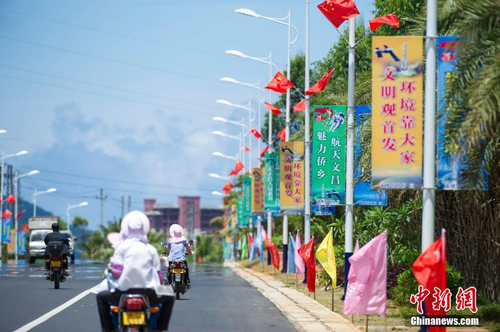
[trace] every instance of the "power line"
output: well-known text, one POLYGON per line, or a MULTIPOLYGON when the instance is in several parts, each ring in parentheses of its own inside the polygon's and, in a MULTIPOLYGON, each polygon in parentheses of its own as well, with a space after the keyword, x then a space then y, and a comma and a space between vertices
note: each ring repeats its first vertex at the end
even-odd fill
POLYGON ((104 61, 116 63, 123 65, 155 71, 162 72, 185 77, 189 77, 203 80, 212 82, 215 81, 219 82, 218 80, 201 76, 195 75, 172 71, 164 69, 141 64, 138 64, 121 60, 109 58, 101 56, 75 51, 53 46, 43 44, 12 37, 3 35, 0 35, 0 38, 16 42, 39 47, 58 51, 81 56, 98 59, 104 61))

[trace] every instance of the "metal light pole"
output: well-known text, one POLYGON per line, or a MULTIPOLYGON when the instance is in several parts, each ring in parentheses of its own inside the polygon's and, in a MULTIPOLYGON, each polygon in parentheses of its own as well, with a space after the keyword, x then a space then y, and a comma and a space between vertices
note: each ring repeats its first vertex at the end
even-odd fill
POLYGON ((55 188, 51 188, 45 191, 40 192, 39 193, 35 187, 33 197, 32 196, 33 201, 33 216, 36 217, 36 205, 37 207, 36 198, 37 196, 50 193, 57 191, 57 189, 55 188))
MULTIPOLYGON (((290 80, 291 62, 291 46, 297 41, 298 35, 298 29, 291 24, 291 12, 289 9, 288 15, 283 18, 277 18, 267 17, 256 13, 249 9, 237 9, 236 12, 245 15, 263 19, 287 26, 288 28, 287 55, 287 79, 290 80), (291 31, 292 27, 295 30, 296 34, 293 42, 291 39, 291 31)), ((290 118, 290 89, 287 89, 286 96, 286 141, 289 142, 290 128, 289 130, 290 118)), ((288 248, 288 216, 284 214, 283 221, 283 252, 286 252, 288 248)), ((282 271, 284 274, 287 270, 287 256, 283 255, 283 267, 282 271)), ((272 229, 269 221, 268 226, 268 234, 272 229)), ((272 129, 270 125, 270 137, 269 141, 271 142, 272 129)), ((269 117, 272 119, 272 115, 270 111, 269 117)), ((268 212, 268 221, 271 213, 268 212)))
MULTIPOLYGON (((305 146, 305 195, 304 232, 304 242, 306 243, 311 239, 310 228, 310 122, 309 111, 310 105, 309 98, 306 96, 305 103, 305 140, 304 138, 305 146)), ((309 1, 306 0, 305 4, 306 6, 305 10, 306 16, 305 41, 305 90, 307 91, 310 85, 309 68, 309 1)))
POLYGON ((70 221, 70 210, 71 210, 75 208, 86 206, 88 205, 88 202, 85 201, 75 205, 70 205, 69 202, 66 210, 67 222, 68 230, 70 231, 71 222, 70 221))
POLYGON ((423 185, 422 239, 422 252, 426 250, 428 246, 432 244, 434 240, 435 216, 435 136, 435 117, 436 93, 435 89, 436 79, 436 49, 437 27, 437 0, 427 0, 427 17, 426 60, 425 85, 425 113, 424 128, 423 185))
MULTIPOLYGON (((13 157, 15 157, 23 155, 28 154, 28 151, 24 150, 22 150, 17 153, 13 154, 5 155, 6 154, 2 151, 1 161, 0 176, 0 213, 3 213, 3 200, 4 195, 3 191, 4 183, 4 160, 13 157)), ((0 234, 0 260, 2 256, 2 248, 3 246, 1 236, 0 234)), ((0 215, 0 230, 4 229, 3 228, 3 219, 0 215)), ((4 129, 2 133, 7 133, 4 129)), ((17 247, 17 242, 16 244, 16 249, 17 247)), ((17 202, 17 197, 16 200, 17 202)))
POLYGON ((17 170, 15 173, 13 184, 14 184, 14 192, 16 196, 15 199, 15 207, 14 211, 15 225, 15 260, 17 266, 18 258, 18 216, 17 218, 18 212, 18 202, 20 198, 18 196, 18 182, 21 178, 38 174, 39 172, 38 170, 34 170, 20 175, 19 175, 17 170))

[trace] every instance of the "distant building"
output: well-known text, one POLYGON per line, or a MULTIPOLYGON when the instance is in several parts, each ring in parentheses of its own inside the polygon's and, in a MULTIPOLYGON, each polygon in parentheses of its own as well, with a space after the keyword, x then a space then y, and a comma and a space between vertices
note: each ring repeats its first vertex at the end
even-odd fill
POLYGON ((201 233, 213 233, 223 228, 210 225, 210 220, 215 217, 222 216, 224 212, 218 207, 214 207, 200 206, 200 197, 184 196, 179 196, 177 205, 158 204, 155 199, 144 199, 144 211, 149 218, 151 223, 151 228, 157 231, 168 231, 172 224, 177 223, 191 234, 197 235, 201 233))

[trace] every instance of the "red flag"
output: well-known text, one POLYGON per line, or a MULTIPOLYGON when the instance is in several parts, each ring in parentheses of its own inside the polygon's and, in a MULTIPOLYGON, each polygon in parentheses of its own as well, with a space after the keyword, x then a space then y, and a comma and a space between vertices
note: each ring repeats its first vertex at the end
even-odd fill
POLYGON ((306 265, 307 271, 307 286, 309 291, 314 293, 315 291, 316 268, 315 267, 314 243, 314 235, 309 242, 303 246, 298 250, 298 254, 302 257, 306 265))
POLYGON ((248 233, 248 247, 250 251, 253 245, 253 237, 251 233, 248 233))
POLYGON ((285 77, 282 73, 278 71, 276 74, 266 87, 266 89, 268 89, 281 93, 286 93, 287 89, 289 88, 293 88, 294 84, 285 77))
MULTIPOLYGON (((433 294, 434 292, 434 286, 444 292, 447 286, 446 275, 446 253, 445 238, 444 235, 429 246, 417 259, 412 266, 414 275, 418 283, 433 294)), ((446 312, 442 306, 439 311, 434 310, 432 304, 433 300, 433 296, 428 296, 425 302, 426 316, 439 315, 445 315, 446 312)), ((429 327, 429 331, 445 331, 445 327, 429 327)))
POLYGON ((392 14, 390 14, 385 16, 379 17, 369 20, 370 28, 372 32, 374 31, 383 24, 387 24, 397 28, 399 28, 399 21, 396 15, 392 14))
POLYGON ((244 167, 242 163, 238 160, 236 162, 235 169, 228 175, 238 175, 238 174, 244 167))
POLYGON ((285 128, 281 130, 277 135, 282 141, 286 141, 286 128, 285 128))
POLYGON ((293 107, 294 112, 304 112, 305 110, 305 100, 302 100, 295 105, 293 107))
POLYGON ((13 204, 14 204, 15 200, 15 196, 13 194, 9 194, 6 199, 8 203, 13 204))
POLYGON ((17 219, 21 216, 26 212, 26 209, 23 210, 19 213, 17 214, 16 219, 17 219))
POLYGON ((279 269, 280 265, 280 262, 279 253, 276 247, 271 240, 267 237, 266 238, 266 245, 269 249, 270 250, 271 258, 273 266, 277 269, 279 269))
POLYGON ((245 152, 249 152, 251 150, 249 148, 245 146, 244 150, 245 152))
POLYGON ((21 229, 25 231, 26 233, 29 232, 29 225, 27 224, 23 224, 21 229))
POLYGON ((10 210, 6 209, 6 211, 5 209, 2 215, 3 218, 8 218, 12 216, 12 212, 11 214, 10 210))
POLYGON ((318 82, 309 89, 306 91, 306 95, 310 95, 318 93, 324 90, 326 86, 327 85, 333 71, 333 68, 332 68, 324 74, 318 82))
POLYGON ((231 182, 227 182, 222 189, 222 192, 226 195, 228 195, 229 191, 231 191, 233 188, 233 186, 231 182))
POLYGON ((229 172, 229 176, 232 176, 237 175, 234 170, 231 170, 230 174, 229 172))
POLYGON ((264 101, 267 110, 273 111, 271 112, 275 115, 278 115, 282 113, 282 111, 273 105, 269 103, 265 102, 264 101))
POLYGON ((250 132, 258 139, 259 139, 263 136, 254 128, 252 128, 250 132))
POLYGON ((344 21, 359 15, 359 12, 355 5, 353 0, 327 0, 320 4, 318 8, 327 19, 337 28, 341 25, 344 21))
POLYGON ((262 158, 265 154, 267 151, 269 147, 269 145, 267 145, 262 151, 260 155, 260 158, 262 158))

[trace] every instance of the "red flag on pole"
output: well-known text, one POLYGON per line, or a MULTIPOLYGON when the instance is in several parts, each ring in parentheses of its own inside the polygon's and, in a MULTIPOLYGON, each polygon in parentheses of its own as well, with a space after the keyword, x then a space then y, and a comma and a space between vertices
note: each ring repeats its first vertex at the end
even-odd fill
POLYGON ((327 19, 337 28, 345 21, 358 15, 359 15, 359 11, 355 5, 353 0, 327 0, 320 4, 318 8, 327 19))
POLYGON ((399 28, 399 21, 396 15, 392 14, 390 14, 385 16, 379 17, 369 20, 370 28, 372 32, 374 31, 383 24, 387 24, 397 28, 399 28))
POLYGON ((279 253, 276 247, 270 239, 266 236, 266 241, 265 239, 266 245, 270 251, 272 263, 275 268, 278 269, 279 269, 280 265, 280 262, 279 253))
POLYGON ((259 139, 263 136, 254 128, 252 128, 250 132, 258 139, 259 139))
POLYGON ((269 145, 267 145, 262 151, 260 155, 260 158, 262 158, 265 154, 267 151, 269 147, 269 145))
POLYGON ((286 141, 286 128, 283 128, 277 135, 282 141, 286 141))
POLYGON ((281 93, 286 93, 287 89, 295 87, 294 86, 294 84, 285 77, 282 73, 278 71, 276 74, 266 87, 266 89, 268 89, 281 93))
POLYGON ((231 191, 233 188, 233 186, 231 182, 227 182, 222 189, 222 192, 226 195, 228 195, 229 191, 231 191))
POLYGON ((305 110, 305 100, 302 100, 295 105, 293 107, 294 112, 304 112, 305 110))
POLYGON ((306 95, 310 95, 318 93, 324 90, 326 86, 327 85, 333 71, 333 68, 332 68, 324 74, 318 82, 309 89, 306 91, 306 95))
POLYGON ((9 194, 6 199, 7 202, 11 204, 15 204, 14 203, 16 199, 14 195, 13 194, 9 194))
POLYGON ((26 209, 24 209, 19 213, 17 214, 16 219, 20 219, 18 218, 23 215, 26 211, 26 209))
POLYGON ((244 150, 245 152, 249 152, 251 150, 249 148, 245 146, 244 150))
POLYGON ((236 162, 235 169, 230 172, 229 175, 230 176, 234 176, 238 175, 238 174, 244 167, 242 163, 238 160, 236 162))
POLYGON ((309 242, 303 246, 298 250, 298 254, 302 257, 306 265, 307 271, 307 286, 309 291, 313 293, 315 292, 315 288, 316 270, 315 266, 314 243, 314 235, 309 242))
MULTIPOLYGON (((414 275, 418 283, 433 294, 435 286, 442 292, 444 292, 447 286, 446 273, 446 253, 445 236, 443 231, 442 236, 428 247, 417 259, 412 266, 414 275)), ((432 303, 433 301, 433 296, 428 296, 425 303, 426 316, 440 315, 445 315, 446 313, 445 309, 440 306, 438 310, 434 310, 432 303)), ((445 327, 429 327, 429 332, 445 331, 445 327)))
POLYGON ((5 209, 2 215, 3 218, 8 218, 12 216, 12 213, 9 211, 11 210, 5 209))
POLYGON ((282 111, 273 105, 269 103, 265 102, 264 101, 267 110, 270 110, 274 115, 278 115, 282 113, 282 111))

